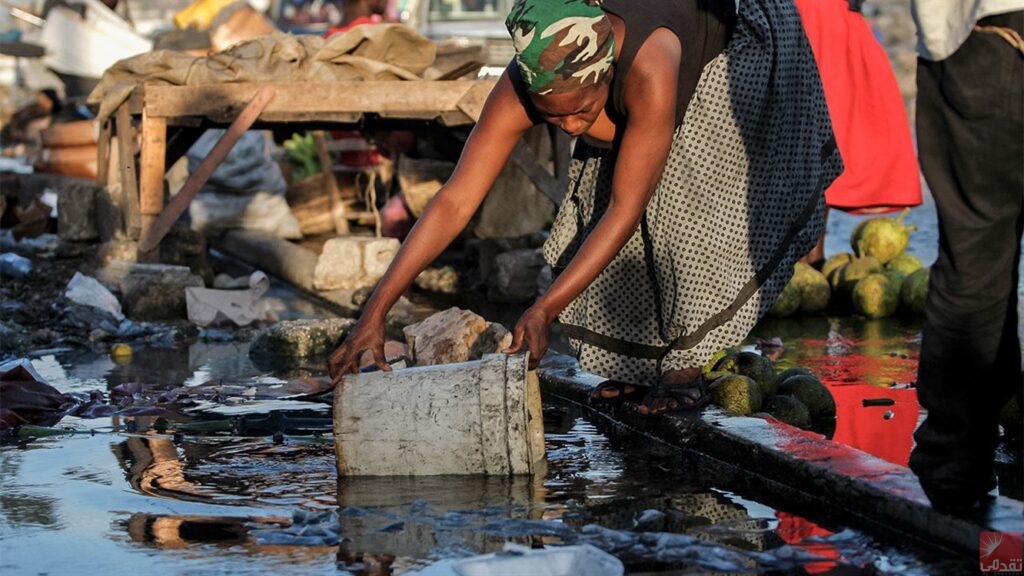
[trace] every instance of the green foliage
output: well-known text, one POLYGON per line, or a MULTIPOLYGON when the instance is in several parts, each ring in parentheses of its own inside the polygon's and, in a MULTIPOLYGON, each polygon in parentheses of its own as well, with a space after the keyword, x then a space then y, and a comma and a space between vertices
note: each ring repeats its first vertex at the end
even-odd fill
POLYGON ((294 175, 294 180, 300 180, 319 173, 321 169, 316 145, 311 131, 303 134, 295 133, 282 144, 287 157, 295 166, 294 175))

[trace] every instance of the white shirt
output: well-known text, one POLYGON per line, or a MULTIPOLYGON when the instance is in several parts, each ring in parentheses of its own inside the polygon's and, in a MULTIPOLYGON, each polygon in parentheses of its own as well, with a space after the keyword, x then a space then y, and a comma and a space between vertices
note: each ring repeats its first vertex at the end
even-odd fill
POLYGON ((918 33, 917 54, 923 58, 934 61, 942 60, 953 54, 966 40, 977 21, 987 16, 1024 10, 1024 0, 912 0, 911 9, 918 33))

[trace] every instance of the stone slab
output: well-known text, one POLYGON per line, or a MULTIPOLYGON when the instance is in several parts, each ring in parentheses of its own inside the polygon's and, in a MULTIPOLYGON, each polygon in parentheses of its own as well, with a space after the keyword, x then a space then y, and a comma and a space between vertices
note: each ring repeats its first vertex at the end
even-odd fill
MULTIPOLYGON (((715 407, 708 407, 701 415, 671 414, 653 418, 640 416, 630 404, 624 403, 615 408, 590 408, 621 426, 693 453, 708 466, 754 489, 784 493, 787 500, 795 506, 838 516, 845 522, 872 530, 909 537, 926 544, 971 555, 977 555, 980 532, 1024 532, 1024 503, 1002 496, 994 498, 984 513, 968 520, 940 513, 932 508, 909 468, 893 464, 849 446, 831 441, 821 435, 776 421, 749 417, 731 417, 715 407)), ((590 392, 605 379, 581 370, 574 358, 549 352, 538 371, 543 394, 552 394, 580 404, 587 404, 590 392)))

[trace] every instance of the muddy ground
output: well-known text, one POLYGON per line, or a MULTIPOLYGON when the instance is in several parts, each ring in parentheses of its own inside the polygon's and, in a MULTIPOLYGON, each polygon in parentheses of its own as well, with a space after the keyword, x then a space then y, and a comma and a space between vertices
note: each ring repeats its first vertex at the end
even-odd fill
POLYGON ((39 254, 28 251, 4 250, 29 258, 32 262, 32 272, 21 279, 4 273, 0 282, 0 308, 3 312, 0 322, 0 352, 5 357, 21 357, 31 350, 59 346, 89 346, 89 328, 81 325, 69 318, 62 294, 77 270, 87 274, 96 267, 89 261, 89 250, 82 246, 63 245, 55 252, 39 254))
POLYGON ((175 342, 198 335, 198 329, 184 319, 158 323, 123 321, 118 324, 93 311, 90 307, 77 305, 63 296, 76 271, 92 277, 100 267, 99 248, 98 244, 65 242, 49 236, 37 237, 38 245, 23 248, 24 240, 13 246, 6 242, 0 253, 15 253, 32 261, 32 271, 22 278, 5 272, 0 278, 0 359, 8 360, 27 356, 31 353, 54 348, 83 348, 104 352, 119 339, 175 342))

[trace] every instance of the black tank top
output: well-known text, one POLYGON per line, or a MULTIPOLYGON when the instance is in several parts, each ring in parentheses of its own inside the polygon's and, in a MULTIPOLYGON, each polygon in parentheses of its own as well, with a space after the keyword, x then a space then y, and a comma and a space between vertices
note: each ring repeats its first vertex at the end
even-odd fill
POLYGON ((613 120, 618 121, 625 117, 624 92, 625 81, 638 51, 650 34, 658 28, 667 28, 676 34, 680 41, 682 50, 676 108, 676 125, 681 124, 686 109, 694 93, 704 66, 722 52, 728 41, 735 23, 735 0, 602 0, 602 9, 621 18, 625 25, 625 37, 616 62, 608 111, 613 120))

